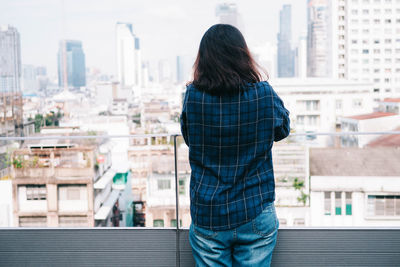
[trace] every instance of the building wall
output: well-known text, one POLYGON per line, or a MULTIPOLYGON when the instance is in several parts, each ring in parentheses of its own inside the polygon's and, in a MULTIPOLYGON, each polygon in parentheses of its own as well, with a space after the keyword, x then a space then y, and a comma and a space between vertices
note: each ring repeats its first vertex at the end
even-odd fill
MULTIPOLYGON (((381 195, 400 196, 400 177, 380 177, 368 176, 364 177, 344 176, 311 176, 310 217, 311 226, 398 226, 400 223, 400 216, 368 216, 368 195, 381 195), (331 197, 331 215, 324 215, 324 197, 326 191, 331 197), (351 200, 352 210, 351 215, 346 215, 346 207, 345 192, 351 192, 352 195, 351 200), (342 215, 336 215, 334 192, 339 192, 341 196, 340 201, 341 211, 342 215)), ((400 206, 399 205, 398 209, 400 213, 400 206)), ((396 203, 400 204, 400 200, 396 203)))

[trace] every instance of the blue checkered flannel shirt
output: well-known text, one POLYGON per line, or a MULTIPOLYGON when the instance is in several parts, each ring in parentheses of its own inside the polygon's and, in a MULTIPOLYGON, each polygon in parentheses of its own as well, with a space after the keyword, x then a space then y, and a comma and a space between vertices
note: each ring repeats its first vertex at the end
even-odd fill
POLYGON ((289 111, 285 108, 283 102, 272 88, 268 82, 260 82, 242 87, 241 94, 216 96, 208 94, 197 89, 191 84, 187 86, 181 117, 181 130, 185 141, 189 148, 189 158, 191 169, 190 195, 191 201, 191 215, 193 223, 200 227, 216 231, 226 230, 235 228, 250 221, 260 214, 267 204, 275 200, 275 187, 271 151, 273 142, 281 140, 288 136, 290 131, 289 111))

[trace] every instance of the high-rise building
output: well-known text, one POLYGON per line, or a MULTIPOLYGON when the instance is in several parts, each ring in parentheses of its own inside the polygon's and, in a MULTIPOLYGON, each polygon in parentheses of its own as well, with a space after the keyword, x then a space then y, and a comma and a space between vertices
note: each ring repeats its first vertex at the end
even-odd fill
POLYGON ((234 26, 240 30, 243 31, 244 29, 240 13, 238 12, 237 5, 234 3, 222 3, 216 6, 216 15, 219 19, 219 23, 226 24, 228 24, 234 26))
POLYGON ((307 54, 307 64, 308 62, 307 75, 310 77, 332 77, 332 44, 331 27, 332 23, 329 2, 326 0, 308 0, 308 31, 307 54))
POLYGON ((396 96, 400 96, 400 0, 387 0, 383 1, 369 0, 354 0, 350 1, 336 0, 332 2, 332 14, 335 32, 333 36, 335 45, 337 43, 338 52, 334 57, 338 71, 337 77, 342 78, 346 78, 357 81, 374 83, 374 94, 379 98, 396 96))
POLYGON ((38 83, 36 73, 36 68, 32 65, 22 65, 22 90, 25 92, 33 92, 37 90, 38 88, 38 83))
POLYGON ((294 67, 294 52, 291 47, 291 5, 284 5, 280 13, 280 30, 278 34, 278 77, 294 77, 295 68, 294 67))
POLYGON ((299 38, 299 41, 297 47, 295 51, 295 76, 301 78, 306 78, 307 76, 307 37, 303 36, 299 38))
POLYGON ((177 56, 176 67, 177 77, 177 81, 178 83, 182 83, 184 80, 184 64, 182 56, 177 56))
POLYGON ((0 104, 0 135, 5 136, 22 135, 23 122, 22 95, 20 86, 21 70, 20 36, 16 28, 9 26, 0 26, 0 104))
POLYGON ((73 87, 74 88, 78 88, 86 85, 86 74, 85 55, 82 48, 82 42, 74 40, 63 40, 59 42, 58 63, 58 70, 59 86, 63 88, 73 87))
POLYGON ((119 22, 116 25, 116 36, 117 58, 117 70, 119 82, 120 82, 122 87, 142 86, 141 85, 142 76, 141 72, 142 68, 141 56, 140 43, 140 39, 133 33, 132 24, 119 22))

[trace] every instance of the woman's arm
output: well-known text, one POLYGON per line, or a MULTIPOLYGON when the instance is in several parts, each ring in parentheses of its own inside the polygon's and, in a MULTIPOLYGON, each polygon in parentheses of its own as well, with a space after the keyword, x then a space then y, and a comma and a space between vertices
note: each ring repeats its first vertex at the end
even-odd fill
POLYGON ((285 138, 289 135, 290 131, 290 125, 289 112, 284 106, 284 104, 280 97, 277 95, 275 91, 271 88, 273 96, 274 114, 274 141, 279 141, 285 138))

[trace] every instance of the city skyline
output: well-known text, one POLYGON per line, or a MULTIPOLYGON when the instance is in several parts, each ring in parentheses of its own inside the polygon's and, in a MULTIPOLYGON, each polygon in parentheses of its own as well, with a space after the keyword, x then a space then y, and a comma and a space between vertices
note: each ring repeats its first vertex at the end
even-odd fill
MULTIPOLYGON (((132 23, 134 32, 141 38, 142 58, 153 63, 159 60, 167 59, 174 63, 177 55, 188 55, 194 57, 197 51, 200 39, 207 28, 218 22, 215 12, 216 6, 225 2, 216 0, 201 2, 176 0, 167 2, 157 1, 151 5, 137 1, 117 1, 112 3, 99 0, 96 5, 77 1, 57 2, 42 0, 34 3, 22 0, 16 1, 5 0, 0 11, 0 25, 9 24, 19 29, 21 36, 22 64, 42 65, 47 67, 49 75, 53 76, 57 75, 57 62, 55 58, 58 48, 59 41, 63 39, 74 39, 81 40, 85 47, 87 67, 96 67, 109 74, 117 75, 115 48, 115 24, 119 21, 126 21, 132 23), (177 40, 173 42, 163 42, 163 40, 177 40)), ((245 36, 250 46, 268 41, 274 43, 278 27, 279 10, 283 4, 292 4, 293 8, 300 11, 294 14, 293 23, 303 26, 294 28, 293 40, 297 39, 300 34, 306 30, 306 1, 299 1, 289 0, 276 3, 260 3, 256 1, 237 0, 228 2, 236 3, 243 20, 246 29, 245 36)))

